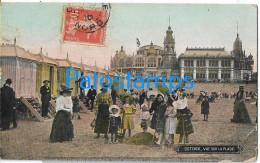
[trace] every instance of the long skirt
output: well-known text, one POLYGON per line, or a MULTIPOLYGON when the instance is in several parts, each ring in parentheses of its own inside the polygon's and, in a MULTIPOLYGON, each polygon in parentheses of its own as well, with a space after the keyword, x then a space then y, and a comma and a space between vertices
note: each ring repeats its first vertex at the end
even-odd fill
POLYGON ((98 111, 96 121, 96 125, 94 131, 96 133, 103 133, 103 134, 108 132, 109 122, 109 105, 107 104, 100 104, 98 108, 98 111))
POLYGON ((249 116, 249 115, 246 108, 245 103, 242 101, 235 101, 234 106, 234 111, 233 109, 234 114, 233 117, 232 122, 239 123, 249 123, 251 122, 249 116))
POLYGON ((165 133, 168 134, 175 134, 176 132, 176 124, 177 126, 176 118, 172 117, 167 117, 166 120, 165 129, 165 133))
POLYGON ((69 112, 61 110, 59 111, 58 111, 53 122, 52 128, 51 132, 50 137, 51 142, 56 142, 71 141, 74 137, 73 129, 73 125, 71 120, 71 116, 69 112))
POLYGON ((123 129, 128 129, 126 130, 133 129, 134 128, 133 119, 133 115, 124 115, 123 120, 123 129))
POLYGON ((190 118, 185 117, 181 117, 178 122, 178 124, 176 130, 176 134, 185 135, 189 134, 194 133, 194 131, 190 118))

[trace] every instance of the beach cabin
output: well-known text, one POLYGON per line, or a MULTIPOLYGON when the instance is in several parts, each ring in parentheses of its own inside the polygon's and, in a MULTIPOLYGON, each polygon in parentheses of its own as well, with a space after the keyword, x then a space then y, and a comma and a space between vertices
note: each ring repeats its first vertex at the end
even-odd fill
POLYGON ((14 90, 16 93, 16 98, 20 98, 21 96, 26 97, 35 97, 36 93, 36 79, 37 59, 33 54, 18 46, 17 46, 14 41, 14 44, 2 44, 1 47, 0 65, 2 70, 0 83, 1 87, 9 77, 13 82, 11 86, 14 90))
POLYGON ((56 60, 49 57, 47 52, 46 55, 43 55, 42 52, 42 47, 39 54, 35 54, 35 57, 37 57, 37 61, 36 84, 37 92, 40 96, 40 89, 43 84, 44 79, 45 80, 49 80, 50 81, 49 85, 51 90, 52 97, 53 95, 55 97, 59 95, 58 94, 57 75, 57 62, 56 60))

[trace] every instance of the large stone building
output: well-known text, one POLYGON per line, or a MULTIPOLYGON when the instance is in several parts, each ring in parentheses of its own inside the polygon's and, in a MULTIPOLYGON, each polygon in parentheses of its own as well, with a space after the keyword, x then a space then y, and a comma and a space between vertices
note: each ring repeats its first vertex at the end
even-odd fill
POLYGON ((254 63, 252 55, 246 56, 244 51, 242 49, 242 42, 240 39, 238 34, 233 46, 233 50, 229 53, 230 52, 225 51, 225 48, 186 48, 186 51, 180 55, 177 60, 175 48, 175 40, 172 35, 173 33, 170 26, 169 26, 164 39, 164 46, 162 47, 155 45, 151 42, 151 44, 139 48, 136 55, 127 55, 122 46, 120 52, 117 51, 115 55, 111 60, 111 69, 115 71, 125 73, 129 72, 135 76, 163 76, 166 78, 172 75, 177 75, 183 78, 186 76, 192 76, 194 80, 214 81, 219 80, 251 80, 252 68, 253 63, 254 63))
POLYGON ((175 45, 175 41, 172 35, 173 33, 170 26, 169 26, 167 31, 166 32, 166 36, 164 39, 164 47, 161 47, 157 45, 154 45, 151 41, 150 45, 143 46, 141 47, 137 50, 137 54, 133 56, 129 55, 127 55, 122 46, 120 52, 116 51, 115 57, 111 58, 111 69, 116 71, 119 72, 125 73, 129 72, 133 75, 138 76, 163 76, 167 78, 167 77, 173 75, 171 74, 179 75, 179 70, 178 61, 176 56, 175 45))

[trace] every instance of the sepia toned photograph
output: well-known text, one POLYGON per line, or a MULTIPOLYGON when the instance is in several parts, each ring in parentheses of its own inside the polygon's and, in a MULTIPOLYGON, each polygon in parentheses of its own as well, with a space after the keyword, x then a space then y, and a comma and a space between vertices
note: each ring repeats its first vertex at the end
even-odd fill
POLYGON ((249 4, 198 4, 150 3, 86 3, 8 2, 1 2, 0 7, 1 36, 0 61, 0 140, 0 160, 76 160, 99 161, 160 161, 183 162, 257 162, 258 144, 258 101, 258 62, 258 25, 258 6, 249 4))

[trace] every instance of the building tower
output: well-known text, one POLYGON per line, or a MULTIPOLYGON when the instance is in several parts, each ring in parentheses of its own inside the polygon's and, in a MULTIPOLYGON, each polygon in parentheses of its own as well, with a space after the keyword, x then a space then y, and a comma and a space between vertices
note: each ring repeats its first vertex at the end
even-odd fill
POLYGON ((253 57, 251 54, 248 56, 246 56, 245 51, 245 50, 243 51, 242 45, 242 41, 240 40, 238 30, 238 25, 237 27, 237 36, 234 43, 233 44, 233 49, 231 53, 234 57, 234 65, 235 79, 242 80, 251 80, 252 68, 253 63, 254 65, 253 57))
POLYGON ((166 32, 166 37, 164 39, 164 50, 166 55, 174 55, 175 53, 175 41, 172 34, 173 34, 173 30, 172 32, 171 27, 169 24, 168 30, 166 32))

